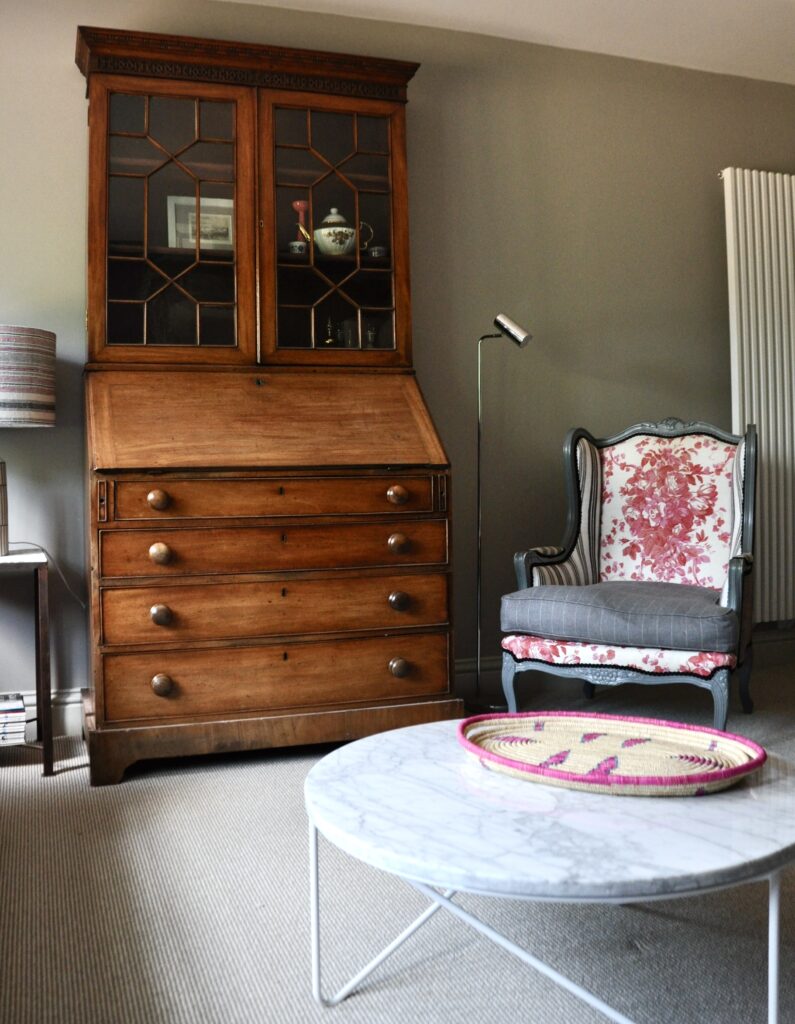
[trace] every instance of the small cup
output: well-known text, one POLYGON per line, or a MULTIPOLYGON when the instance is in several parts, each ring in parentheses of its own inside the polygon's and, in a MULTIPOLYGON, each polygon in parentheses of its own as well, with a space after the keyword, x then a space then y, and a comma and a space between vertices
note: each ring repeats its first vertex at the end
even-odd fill
POLYGON ((288 250, 291 255, 305 255, 307 250, 307 242, 303 240, 297 240, 288 242, 288 250))
POLYGON ((379 245, 369 247, 369 253, 372 258, 382 258, 386 256, 387 252, 386 247, 379 245))

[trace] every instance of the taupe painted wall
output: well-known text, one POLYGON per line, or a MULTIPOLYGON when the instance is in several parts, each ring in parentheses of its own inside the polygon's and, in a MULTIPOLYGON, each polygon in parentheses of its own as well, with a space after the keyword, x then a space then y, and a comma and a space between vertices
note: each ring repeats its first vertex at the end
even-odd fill
MULTIPOLYGON (((0 276, 0 320, 48 328, 58 333, 58 427, 53 431, 3 431, 1 451, 8 464, 12 535, 50 548, 73 583, 84 591, 82 367, 84 356, 86 142, 85 82, 72 62, 77 23, 220 37, 394 57, 423 62, 410 90, 409 139, 415 362, 423 389, 454 466, 457 657, 474 656, 476 340, 499 310, 530 326, 536 338, 523 352, 504 342, 489 343, 485 369, 485 655, 496 653, 498 597, 513 586, 511 555, 516 548, 559 540, 564 509, 559 447, 567 427, 580 424, 605 434, 636 421, 674 415, 730 426, 727 310, 722 202, 718 171, 727 164, 795 173, 795 88, 477 36, 200 0, 1 2, 0 96, 2 262, 0 276)), ((33 689, 32 628, 22 585, 0 594, 1 689, 33 689)), ((55 678, 65 692, 85 686, 87 661, 83 612, 53 580, 55 678)))

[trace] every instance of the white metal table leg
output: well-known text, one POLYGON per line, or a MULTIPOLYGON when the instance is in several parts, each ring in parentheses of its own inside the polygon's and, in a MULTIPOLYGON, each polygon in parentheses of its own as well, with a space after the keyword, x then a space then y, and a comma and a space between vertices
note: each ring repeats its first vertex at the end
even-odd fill
MULTIPOLYGON (((456 890, 441 892, 424 883, 405 881, 431 901, 430 906, 333 996, 327 998, 322 995, 320 940, 318 830, 310 823, 310 860, 312 987, 314 998, 322 1005, 330 1007, 340 1004, 367 977, 440 909, 444 908, 480 933, 592 1007, 617 1024, 634 1024, 634 1022, 573 981, 533 955, 451 900, 456 890)), ((781 872, 775 872, 769 876, 768 967, 768 1024, 778 1024, 780 937, 780 904, 781 872)))
POLYGON ((532 967, 618 1024, 635 1024, 630 1019, 614 1009, 594 995, 531 954, 473 915, 450 900, 447 896, 422 883, 411 882, 413 886, 438 905, 442 905, 451 913, 502 948, 511 953, 527 965, 532 967))
MULTIPOLYGON (((356 989, 360 983, 394 952, 432 916, 440 909, 441 904, 434 902, 414 921, 334 995, 328 998, 322 995, 320 942, 318 837, 317 829, 310 823, 310 872, 311 918, 312 972, 312 986, 314 998, 323 1005, 329 1007, 337 1005, 356 989)), ((454 894, 454 890, 449 890, 444 894, 447 899, 454 894)))
POLYGON ((768 934, 768 1024, 778 1024, 778 1006, 779 984, 778 980, 780 941, 780 895, 781 875, 779 871, 769 876, 769 911, 768 934))

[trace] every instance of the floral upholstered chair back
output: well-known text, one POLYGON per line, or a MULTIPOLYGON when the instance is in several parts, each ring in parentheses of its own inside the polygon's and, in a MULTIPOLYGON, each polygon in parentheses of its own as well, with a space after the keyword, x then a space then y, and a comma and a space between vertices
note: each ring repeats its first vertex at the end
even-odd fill
POLYGON ((638 434, 599 450, 601 485, 601 517, 598 559, 600 581, 652 581, 678 583, 725 590, 729 559, 741 549, 743 465, 743 441, 738 445, 703 434, 666 437, 638 434))

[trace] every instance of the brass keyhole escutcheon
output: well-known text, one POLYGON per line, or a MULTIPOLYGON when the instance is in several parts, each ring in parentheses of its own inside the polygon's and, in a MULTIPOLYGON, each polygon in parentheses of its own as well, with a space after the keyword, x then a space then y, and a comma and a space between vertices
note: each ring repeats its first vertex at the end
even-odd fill
POLYGON ((165 491, 161 489, 152 489, 147 496, 147 502, 152 509, 160 511, 165 510, 170 505, 171 499, 169 494, 165 491))

